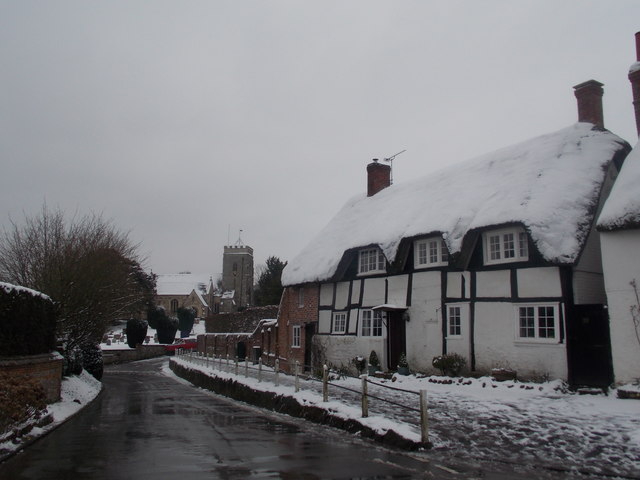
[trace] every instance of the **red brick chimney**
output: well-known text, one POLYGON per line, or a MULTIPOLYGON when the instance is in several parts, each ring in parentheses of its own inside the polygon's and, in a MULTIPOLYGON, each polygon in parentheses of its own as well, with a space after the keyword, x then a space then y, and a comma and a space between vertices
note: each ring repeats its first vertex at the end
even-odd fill
POLYGON ((575 95, 577 99, 578 107, 578 121, 592 123, 604 129, 604 124, 602 100, 603 92, 602 83, 594 80, 590 80, 573 87, 575 91, 575 95))
POLYGON ((374 159, 371 163, 367 165, 367 196, 369 197, 374 195, 385 188, 391 185, 391 166, 389 165, 379 163, 378 159, 374 159))
POLYGON ((635 33, 636 49, 636 62, 630 68, 628 77, 632 85, 633 101, 637 131, 640 138, 640 32, 635 33))

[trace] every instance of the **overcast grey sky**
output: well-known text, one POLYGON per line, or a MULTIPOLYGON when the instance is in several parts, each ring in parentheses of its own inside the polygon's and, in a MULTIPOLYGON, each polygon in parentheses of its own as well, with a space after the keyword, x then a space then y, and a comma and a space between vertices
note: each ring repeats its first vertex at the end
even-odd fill
POLYGON ((406 149, 393 164, 396 184, 487 152, 570 125, 578 119, 572 86, 592 78, 604 83, 605 126, 634 145, 637 141, 627 71, 635 59, 634 33, 640 29, 639 0, 431 1, 263 1, 62 1, 0 0, 0 226, 38 212, 44 201, 71 214, 99 212, 132 235, 155 273, 220 272, 223 245, 235 242, 241 228, 243 240, 254 248, 257 265, 273 254, 286 261, 296 255, 351 196, 366 190, 365 166, 373 158, 384 158, 406 149))

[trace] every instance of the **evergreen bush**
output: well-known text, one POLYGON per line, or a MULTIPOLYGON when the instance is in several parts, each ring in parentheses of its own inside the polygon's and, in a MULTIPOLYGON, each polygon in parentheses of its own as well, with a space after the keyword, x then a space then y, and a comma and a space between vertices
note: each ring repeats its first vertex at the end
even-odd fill
POLYGON ((38 292, 10 284, 0 282, 0 355, 5 356, 31 355, 47 353, 55 349, 56 314, 54 305, 50 298, 38 292))
POLYGON ((375 367, 379 367, 380 365, 378 357, 375 351, 373 350, 372 350, 369 357, 369 365, 375 367))
POLYGON ((103 373, 103 360, 102 351, 99 345, 94 343, 87 343, 81 347, 83 366, 85 370, 98 380, 101 380, 103 373))
POLYGON ((171 344, 174 342, 179 323, 178 319, 175 317, 171 317, 167 316, 165 311, 162 309, 162 315, 159 315, 157 319, 157 327, 156 329, 158 337, 158 343, 163 344, 171 344))
POLYGON ((432 361, 432 365, 436 368, 440 370, 442 375, 458 376, 466 364, 466 359, 457 353, 452 353, 434 357, 432 361))
POLYGON ((83 357, 82 352, 79 347, 73 347, 64 351, 64 376, 75 375, 80 375, 82 371, 83 367, 83 357))
POLYGON ((177 311, 177 315, 179 322, 179 329, 181 333, 181 338, 185 338, 189 336, 193 328, 196 316, 196 310, 192 307, 187 308, 181 307, 177 311))
POLYGON ((130 348, 135 348, 138 344, 142 344, 144 342, 147 332, 148 325, 147 321, 140 319, 131 319, 127 321, 126 329, 127 339, 127 343, 130 348))

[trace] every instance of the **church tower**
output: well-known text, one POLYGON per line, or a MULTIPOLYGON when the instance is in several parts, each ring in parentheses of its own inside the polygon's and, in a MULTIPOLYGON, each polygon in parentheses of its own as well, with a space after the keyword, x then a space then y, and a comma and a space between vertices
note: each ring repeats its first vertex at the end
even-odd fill
POLYGON ((233 305, 232 310, 248 306, 252 304, 252 300, 254 273, 253 251, 252 247, 244 245, 239 235, 238 241, 233 245, 224 247, 222 281, 223 296, 233 297, 233 305))

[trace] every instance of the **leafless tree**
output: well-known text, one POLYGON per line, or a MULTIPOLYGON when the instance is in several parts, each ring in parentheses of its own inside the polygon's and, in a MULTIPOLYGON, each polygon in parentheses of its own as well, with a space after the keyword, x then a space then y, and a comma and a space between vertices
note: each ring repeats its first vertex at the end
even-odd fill
POLYGON ((5 229, 0 239, 0 279, 15 284, 35 289, 49 295, 56 304, 58 312, 57 334, 67 351, 86 343, 99 341, 110 323, 117 319, 125 319, 143 310, 152 299, 156 280, 144 271, 137 251, 139 245, 132 244, 127 234, 119 231, 110 221, 105 221, 99 214, 74 217, 68 222, 60 209, 52 211, 45 204, 39 214, 32 217, 26 216, 22 226, 12 221, 10 229, 5 229))

